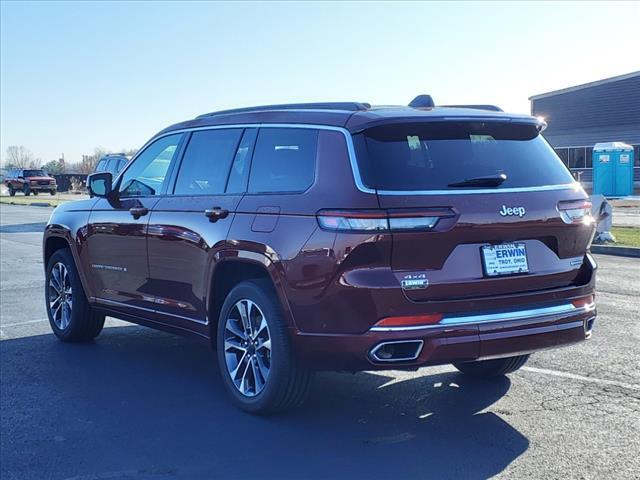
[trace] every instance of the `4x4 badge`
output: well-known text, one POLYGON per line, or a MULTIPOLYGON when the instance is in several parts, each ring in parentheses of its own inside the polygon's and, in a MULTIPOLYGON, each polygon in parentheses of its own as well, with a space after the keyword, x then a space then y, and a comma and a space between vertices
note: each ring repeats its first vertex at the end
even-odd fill
POLYGON ((502 207, 500 211, 499 212, 501 216, 517 216, 522 217, 525 215, 526 211, 524 207, 507 207, 506 205, 502 205, 502 207))
POLYGON ((423 289, 428 288, 429 282, 425 274, 406 274, 401 282, 402 287, 404 290, 423 289))

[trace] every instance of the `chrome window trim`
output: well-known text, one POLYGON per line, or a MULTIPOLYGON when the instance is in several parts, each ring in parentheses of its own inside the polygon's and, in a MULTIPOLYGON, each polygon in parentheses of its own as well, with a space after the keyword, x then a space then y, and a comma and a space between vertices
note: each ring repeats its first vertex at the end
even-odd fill
POLYGON ((497 189, 485 189, 463 190, 421 190, 412 191, 378 190, 378 194, 383 195, 401 195, 405 196, 410 195, 457 195, 480 194, 492 194, 507 193, 526 192, 547 191, 571 189, 577 189, 579 185, 577 181, 572 183, 564 184, 527 187, 520 187, 497 189))
POLYGON ((553 315, 572 313, 570 314, 577 314, 592 311, 596 308, 594 303, 580 307, 575 307, 573 304, 569 303, 555 306, 499 313, 444 317, 440 322, 436 324, 412 326, 384 327, 372 327, 370 331, 380 332, 397 331, 410 331, 449 327, 453 327, 483 323, 542 318, 553 315))
MULTIPOLYGON (((459 195, 512 193, 527 192, 548 191, 572 189, 577 190, 581 189, 580 183, 576 182, 565 184, 536 186, 532 187, 519 187, 499 189, 436 190, 378 190, 365 186, 362 180, 358 166, 351 132, 343 127, 315 124, 279 123, 244 123, 240 124, 232 124, 191 127, 169 131, 151 138, 128 163, 127 168, 136 160, 139 153, 143 152, 150 143, 165 136, 174 134, 205 130, 232 128, 303 128, 341 132, 345 137, 353 178, 357 188, 361 193, 397 196, 424 195, 459 195)), ((123 169, 120 174, 127 170, 123 169)))

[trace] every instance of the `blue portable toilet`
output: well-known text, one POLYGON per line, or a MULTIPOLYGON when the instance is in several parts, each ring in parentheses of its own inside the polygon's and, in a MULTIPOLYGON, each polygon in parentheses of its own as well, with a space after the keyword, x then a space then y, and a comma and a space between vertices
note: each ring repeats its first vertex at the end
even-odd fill
POLYGON ((594 146, 592 163, 593 167, 593 193, 611 197, 629 196, 633 194, 633 178, 634 154, 633 147, 622 142, 608 142, 606 143, 598 143, 594 146))

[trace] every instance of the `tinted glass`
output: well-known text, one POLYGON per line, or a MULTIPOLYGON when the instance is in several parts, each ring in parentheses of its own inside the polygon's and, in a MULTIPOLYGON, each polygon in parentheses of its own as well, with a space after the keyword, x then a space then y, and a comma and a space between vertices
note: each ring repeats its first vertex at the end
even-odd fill
POLYGON ((226 192, 231 193, 241 193, 246 191, 246 186, 248 174, 249 166, 251 159, 254 144, 257 134, 257 129, 245 129, 240 144, 236 152, 229 176, 226 192))
POLYGON ((197 131, 193 133, 187 147, 179 170, 174 193, 182 195, 211 195, 224 193, 230 166, 239 143, 242 129, 217 129, 211 130, 197 131))
POLYGON ((450 184, 481 177, 494 177, 504 173, 507 178, 498 188, 514 188, 572 183, 573 178, 549 145, 538 133, 535 126, 477 122, 436 122, 427 124, 406 124, 388 125, 372 128, 356 138, 359 149, 357 157, 363 182, 369 187, 387 190, 430 190, 457 189, 450 184))
POLYGON ((117 160, 113 159, 112 159, 108 161, 105 167, 105 170, 113 174, 115 170, 115 166, 117 165, 117 160))
POLYGON ((33 169, 29 170, 24 170, 24 176, 27 177, 46 176, 46 175, 43 170, 39 169, 33 169))
POLYGON ((318 132, 312 129, 281 128, 263 128, 259 132, 253 157, 249 182, 249 192, 255 193, 266 192, 287 192, 304 191, 313 183, 314 177, 317 138, 318 132))
POLYGON ((569 168, 584 168, 586 164, 585 159, 585 147, 575 147, 569 149, 569 165, 568 163, 569 168))
POLYGON ((116 170, 115 173, 119 173, 125 166, 127 164, 127 160, 119 160, 117 164, 116 170))
POLYGON ((176 134, 160 138, 147 147, 136 159, 124 173, 120 185, 120 191, 123 196, 152 196, 160 194, 170 165, 183 134, 176 134))
POLYGON ((100 160, 97 165, 95 169, 96 172, 101 172, 106 170, 106 168, 107 160, 100 160))
POLYGON ((593 151, 593 147, 586 147, 585 159, 587 168, 592 168, 593 151))

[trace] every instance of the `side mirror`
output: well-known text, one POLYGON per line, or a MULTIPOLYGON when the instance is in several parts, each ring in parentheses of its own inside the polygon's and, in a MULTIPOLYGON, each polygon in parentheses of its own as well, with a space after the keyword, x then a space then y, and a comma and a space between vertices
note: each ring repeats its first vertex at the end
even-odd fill
POLYGON ((89 175, 87 179, 87 187, 89 191, 90 196, 94 196, 102 198, 108 197, 112 192, 112 174, 109 172, 100 172, 89 175))

